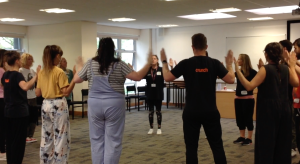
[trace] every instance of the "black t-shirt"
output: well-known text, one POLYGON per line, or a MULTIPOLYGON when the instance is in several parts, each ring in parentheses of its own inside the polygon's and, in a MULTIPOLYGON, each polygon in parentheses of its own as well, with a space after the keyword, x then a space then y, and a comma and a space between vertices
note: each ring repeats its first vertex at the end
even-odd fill
POLYGON ((179 62, 177 66, 170 72, 177 78, 183 75, 185 83, 186 91, 186 104, 185 111, 192 111, 205 112, 214 111, 218 110, 216 104, 216 80, 217 76, 222 79, 228 72, 221 62, 215 59, 209 57, 203 56, 195 56, 188 59, 179 62))
MULTIPOLYGON (((243 86, 238 78, 235 79, 237 79, 236 92, 236 96, 242 96, 253 95, 253 90, 251 91, 247 91, 244 86, 243 86)), ((246 78, 249 82, 250 81, 256 76, 257 73, 258 72, 253 69, 251 69, 248 76, 244 78, 246 78)), ((236 78, 237 77, 237 73, 235 73, 236 78)), ((244 74, 242 70, 241 72, 244 74)))
POLYGON ((147 74, 144 78, 145 80, 146 78, 147 88, 146 92, 147 98, 147 99, 152 100, 163 100, 164 98, 163 90, 164 86, 164 81, 162 67, 158 67, 157 70, 152 70, 154 69, 150 68, 147 74), (155 87, 152 87, 152 84, 155 84, 155 87))
POLYGON ((4 100, 6 104, 4 113, 6 118, 7 117, 12 118, 16 118, 25 117, 29 115, 28 107, 27 102, 27 92, 21 89, 18 82, 25 81, 24 76, 20 73, 16 71, 8 71, 3 74, 3 75, 1 82, 4 88, 4 100))

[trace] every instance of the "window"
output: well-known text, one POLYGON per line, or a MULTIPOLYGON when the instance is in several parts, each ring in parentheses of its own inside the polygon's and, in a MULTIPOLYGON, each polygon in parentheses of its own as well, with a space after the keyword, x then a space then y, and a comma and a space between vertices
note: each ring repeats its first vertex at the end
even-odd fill
POLYGON ((122 39, 121 42, 121 49, 123 50, 127 50, 131 51, 134 50, 134 40, 130 39, 122 39))
POLYGON ((1 49, 14 50, 21 50, 21 39, 19 38, 4 37, 0 37, 0 47, 1 49))
MULTIPOLYGON (((119 39, 113 38, 113 41, 115 45, 116 51, 116 55, 121 58, 121 60, 132 65, 133 67, 134 69, 135 67, 135 62, 136 46, 135 47, 136 41, 132 39, 119 39)), ((135 82, 127 79, 125 83, 127 85, 131 85, 135 84, 135 82)), ((97 48, 99 43, 99 38, 97 38, 97 48)), ((125 89, 126 91, 126 88, 125 89)))

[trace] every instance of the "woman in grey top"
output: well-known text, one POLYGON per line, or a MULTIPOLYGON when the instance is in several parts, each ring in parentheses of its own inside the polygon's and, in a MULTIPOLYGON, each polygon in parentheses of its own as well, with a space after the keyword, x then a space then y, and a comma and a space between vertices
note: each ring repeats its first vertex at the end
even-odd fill
POLYGON ((124 85, 126 78, 137 81, 140 81, 146 74, 152 61, 152 54, 149 53, 147 64, 138 72, 133 71, 132 68, 119 59, 115 57, 115 46, 113 40, 110 38, 102 38, 99 43, 98 51, 96 56, 90 60, 87 61, 84 65, 81 59, 77 60, 78 73, 74 75, 74 83, 80 83, 88 79, 89 85, 88 110, 91 147, 93 164, 97 164, 101 163, 108 164, 118 164, 122 148, 122 138, 124 129, 125 117, 125 108, 124 85))

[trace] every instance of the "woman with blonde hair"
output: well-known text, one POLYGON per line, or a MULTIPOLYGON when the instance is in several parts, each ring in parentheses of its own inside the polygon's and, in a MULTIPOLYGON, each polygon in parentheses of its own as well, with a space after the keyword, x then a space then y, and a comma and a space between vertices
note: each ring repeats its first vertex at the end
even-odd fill
MULTIPOLYGON (((35 131, 37 119, 38 115, 37 114, 36 104, 37 106, 35 91, 35 87, 34 85, 27 91, 27 95, 29 114, 29 118, 28 123, 27 134, 26 143, 36 142, 38 140, 34 138, 33 137, 35 131)), ((27 53, 23 53, 21 56, 20 63, 21 61, 21 67, 19 70, 20 74, 21 72, 25 79, 25 81, 30 81, 36 74, 36 72, 32 69, 31 68, 33 64, 34 60, 32 55, 27 53)))
MULTIPOLYGON (((236 141, 235 139, 234 143, 239 143, 243 145, 248 145, 252 144, 253 125, 253 118, 254 108, 255 102, 253 94, 253 90, 249 91, 246 90, 243 86, 238 78, 237 79, 236 94, 235 101, 234 99, 235 106, 236 122, 240 132, 240 136, 236 141), (245 138, 245 131, 246 127, 248 131, 248 136, 249 137, 245 138)), ((240 54, 238 58, 237 62, 240 67, 240 71, 241 71, 248 81, 250 81, 254 78, 257 73, 252 67, 250 59, 248 55, 246 54, 240 54)), ((237 75, 235 72, 236 76, 237 77, 237 75)))
POLYGON ((43 68, 40 73, 39 76, 36 89, 36 96, 42 96, 44 99, 42 106, 42 133, 40 153, 40 163, 49 164, 64 164, 68 163, 68 159, 70 150, 70 133, 69 112, 67 104, 65 97, 69 96, 73 89, 75 84, 72 80, 69 85, 68 79, 64 71, 57 66, 60 62, 63 52, 59 46, 55 45, 49 45, 45 47, 43 55, 43 68))

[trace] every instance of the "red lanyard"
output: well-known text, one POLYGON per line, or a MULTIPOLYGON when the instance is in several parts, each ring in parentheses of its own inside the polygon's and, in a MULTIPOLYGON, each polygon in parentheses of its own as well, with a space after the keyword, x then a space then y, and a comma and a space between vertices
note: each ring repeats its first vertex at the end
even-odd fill
POLYGON ((155 74, 152 68, 151 70, 151 73, 153 81, 154 81, 156 76, 157 70, 156 68, 155 74), (154 74, 153 75, 153 73, 154 73, 154 74))

